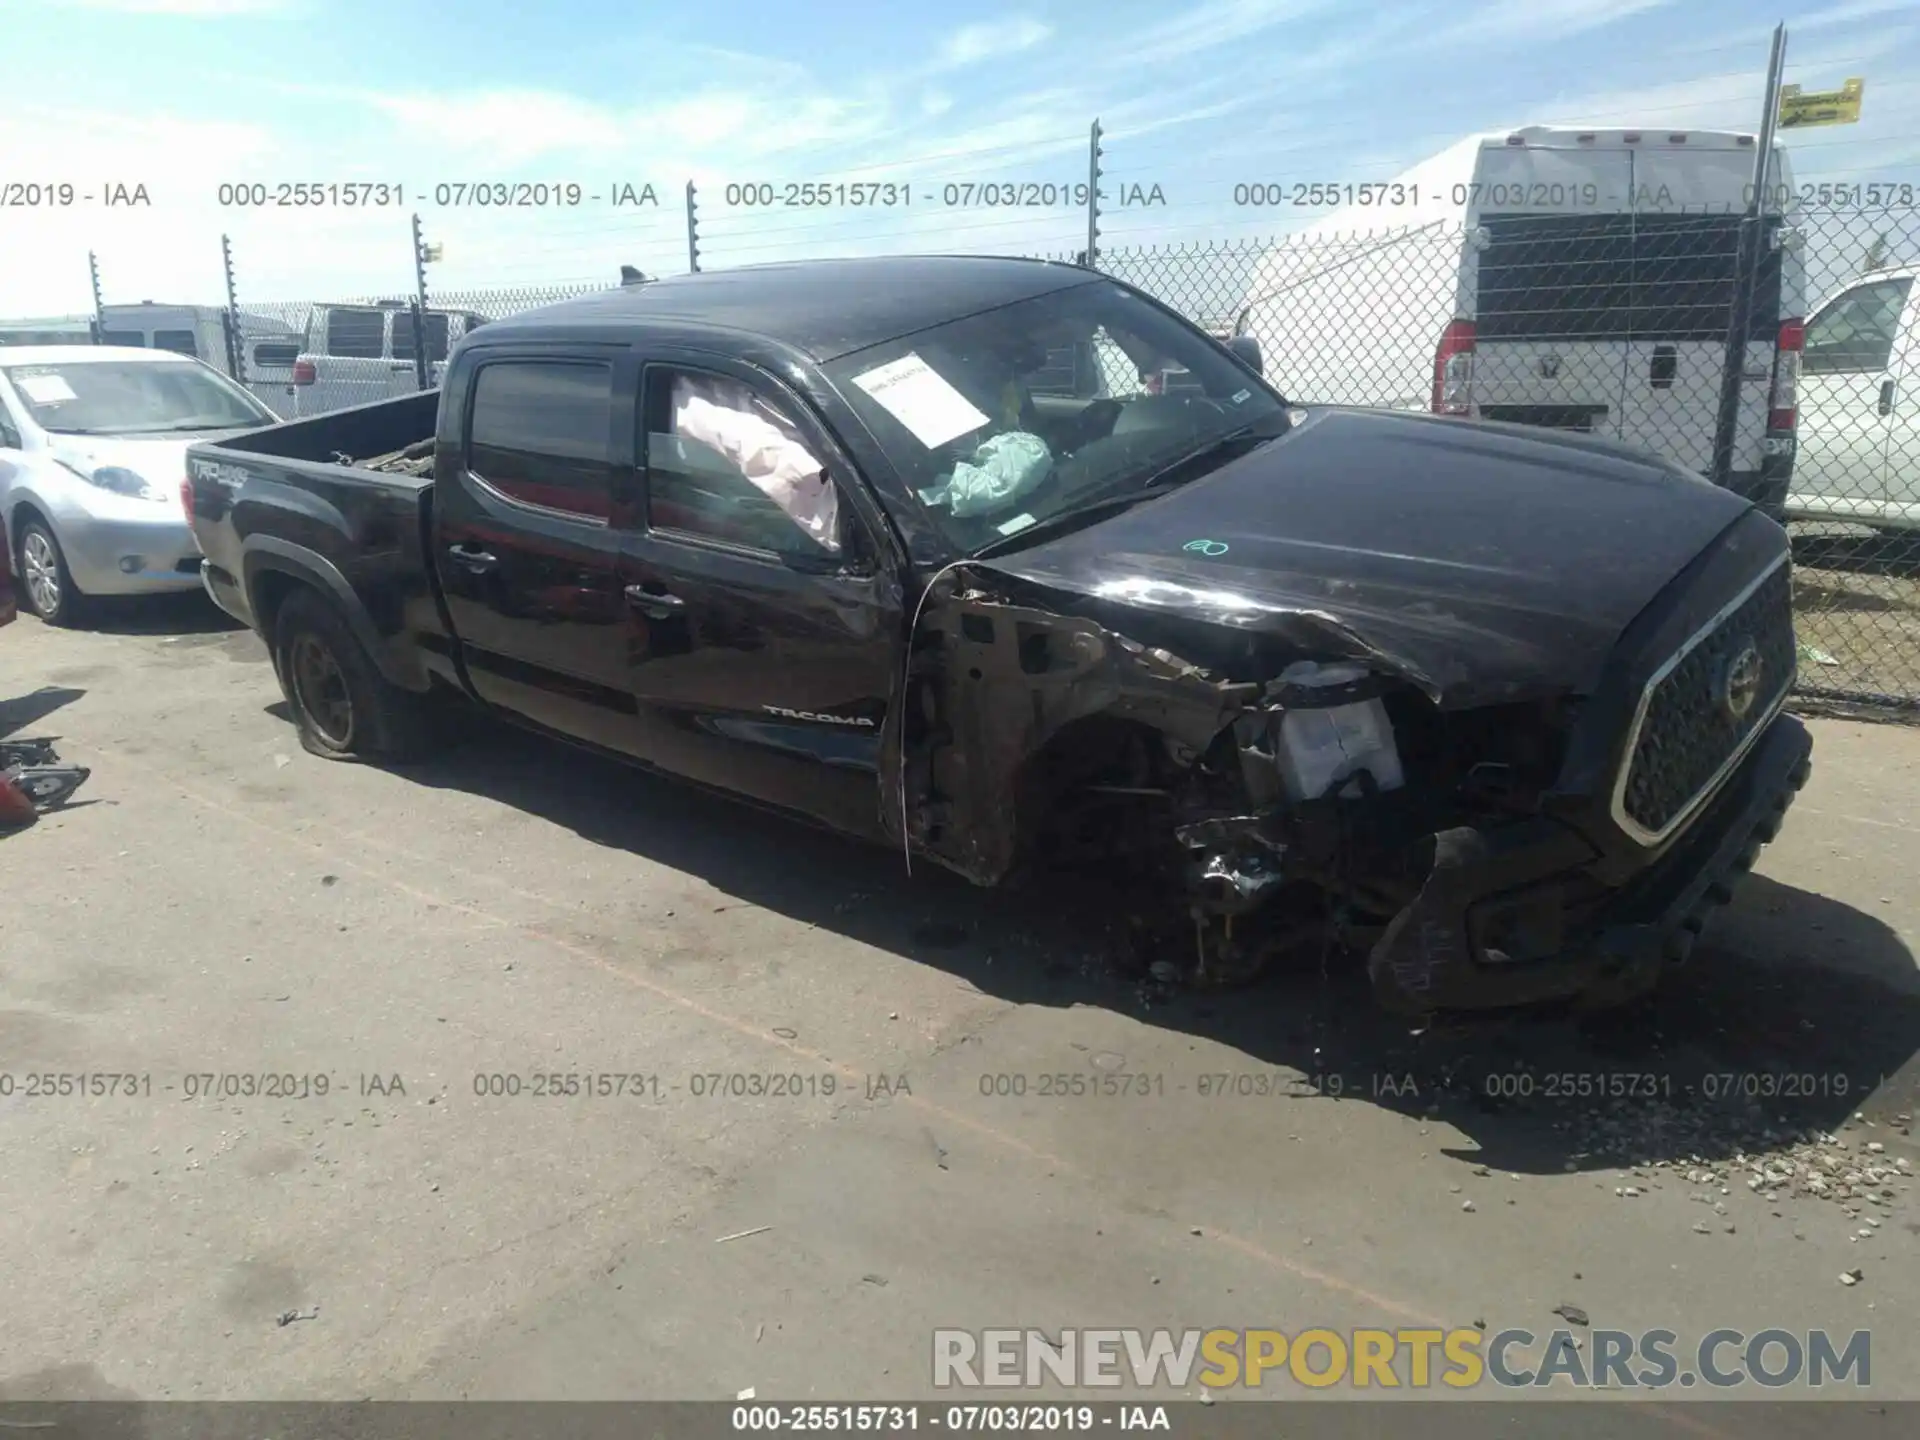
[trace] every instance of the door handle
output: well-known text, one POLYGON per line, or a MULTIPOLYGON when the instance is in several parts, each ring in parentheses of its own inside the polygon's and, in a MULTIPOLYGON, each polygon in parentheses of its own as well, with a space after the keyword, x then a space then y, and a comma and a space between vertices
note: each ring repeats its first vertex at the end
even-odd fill
POLYGON ((651 617, 665 619, 683 612, 686 604, 680 597, 668 593, 651 591, 641 585, 629 585, 624 590, 625 597, 633 606, 651 617))
POLYGON ((1896 393, 1896 381, 1889 379, 1882 382, 1879 391, 1876 409, 1877 414, 1884 416, 1892 414, 1896 393))
POLYGON ((451 545, 447 553, 453 561, 474 573, 480 573, 490 570, 498 564, 497 559, 492 553, 470 547, 464 544, 451 545))
POLYGON ((1671 345, 1655 345, 1651 355, 1649 365, 1649 385, 1655 389, 1672 389, 1677 372, 1677 348, 1671 345))

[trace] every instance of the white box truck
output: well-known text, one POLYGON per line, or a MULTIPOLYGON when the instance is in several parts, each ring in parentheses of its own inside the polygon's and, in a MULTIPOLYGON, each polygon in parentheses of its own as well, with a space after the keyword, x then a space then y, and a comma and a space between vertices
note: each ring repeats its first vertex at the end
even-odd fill
MULTIPOLYGON (((1468 137, 1391 181, 1337 188, 1349 204, 1277 245, 1259 263, 1234 329, 1259 341, 1267 375, 1289 398, 1305 403, 1394 407, 1583 431, 1623 440, 1705 474, 1712 467, 1740 228, 1753 188, 1755 136, 1732 132, 1534 127, 1468 137)), ((1728 483, 1777 516, 1794 463, 1795 391, 1803 329, 1803 262, 1790 219, 1792 187, 1786 154, 1776 145, 1761 199, 1764 225, 1728 483)))

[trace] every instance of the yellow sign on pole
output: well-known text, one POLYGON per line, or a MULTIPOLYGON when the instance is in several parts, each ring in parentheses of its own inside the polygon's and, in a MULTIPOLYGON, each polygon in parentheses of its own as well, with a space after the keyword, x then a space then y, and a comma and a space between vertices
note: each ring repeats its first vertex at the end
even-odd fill
POLYGON ((1839 90, 1805 93, 1796 85, 1785 85, 1781 89, 1778 123, 1781 129, 1856 123, 1860 117, 1865 80, 1858 78, 1848 78, 1839 90))

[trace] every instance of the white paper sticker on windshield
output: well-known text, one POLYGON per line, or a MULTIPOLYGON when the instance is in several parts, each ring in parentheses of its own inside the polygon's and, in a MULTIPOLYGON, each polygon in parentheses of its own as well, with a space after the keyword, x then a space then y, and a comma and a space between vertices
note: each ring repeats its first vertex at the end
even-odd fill
POLYGON ((37 404, 54 404, 75 399, 76 393, 59 374, 41 374, 16 377, 16 383, 31 401, 37 404))
POLYGON ((995 527, 1000 535, 1011 535, 1027 528, 1035 523, 1035 517, 1029 513, 1022 513, 1002 523, 995 527))
POLYGON ((854 382, 896 418, 929 450, 990 423, 988 416, 973 406, 957 389, 913 351, 900 358, 853 377, 854 382))

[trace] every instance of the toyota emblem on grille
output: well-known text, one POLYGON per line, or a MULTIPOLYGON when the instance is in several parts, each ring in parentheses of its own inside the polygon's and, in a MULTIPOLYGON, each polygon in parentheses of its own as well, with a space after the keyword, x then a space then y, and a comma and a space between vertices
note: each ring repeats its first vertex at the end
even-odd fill
POLYGON ((1728 717, 1737 722, 1745 718, 1758 698, 1763 678, 1764 665, 1757 645, 1750 639, 1742 642, 1724 669, 1718 687, 1717 700, 1728 717))
POLYGON ((1560 356, 1553 354, 1542 355, 1538 360, 1537 365, 1538 374, 1541 378, 1550 379, 1556 378, 1559 374, 1561 366, 1560 356))

